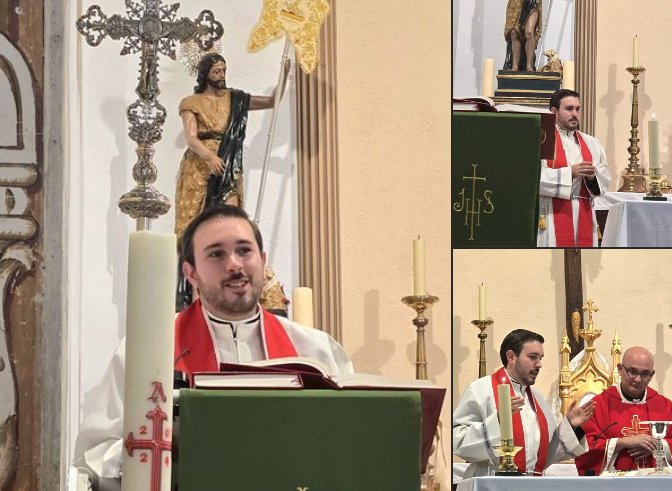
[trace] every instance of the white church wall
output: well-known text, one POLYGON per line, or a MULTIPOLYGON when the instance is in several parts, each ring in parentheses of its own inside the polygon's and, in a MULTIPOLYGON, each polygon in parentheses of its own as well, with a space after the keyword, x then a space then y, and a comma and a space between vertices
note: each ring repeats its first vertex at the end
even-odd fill
MULTIPOLYGON (((136 161, 135 144, 127 135, 126 107, 136 99, 134 91, 138 80, 139 54, 120 56, 122 42, 107 38, 97 47, 90 47, 73 27, 70 36, 69 88, 70 166, 69 184, 71 233, 69 247, 70 305, 69 309, 70 367, 70 436, 74 438, 83 414, 91 402, 87 396, 99 382, 115 348, 124 335, 125 324, 128 233, 135 229, 135 221, 120 212, 116 203, 120 196, 134 187, 131 170, 136 161)), ((294 204, 295 147, 292 122, 294 81, 292 75, 281 104, 260 224, 271 264, 289 293, 296 282, 292 260, 296 243, 294 204)), ((192 0, 181 5, 177 15, 195 19, 203 9, 211 9, 225 28, 222 53, 228 62, 228 85, 255 94, 270 95, 277 81, 283 45, 282 40, 255 54, 247 53, 247 40, 261 13, 262 0, 231 0, 224 5, 202 0, 192 0)), ((177 109, 182 98, 193 93, 195 78, 184 71, 179 63, 161 55, 159 63, 159 102, 168 110, 162 140, 157 143, 154 161, 158 168, 156 188, 174 202, 175 183, 180 161, 186 146, 177 109)), ((245 179, 245 208, 251 216, 255 212, 259 182, 271 111, 250 112, 244 151, 245 179)), ((98 3, 108 17, 116 14, 125 15, 123 0, 101 0, 70 7, 70 25, 93 3, 98 3)), ((174 208, 168 214, 154 222, 154 231, 161 233, 173 233, 174 208)))
POLYGON ((638 35, 640 39, 640 63, 646 70, 640 77, 638 92, 639 166, 643 171, 649 167, 649 135, 647 122, 654 116, 660 123, 660 162, 663 174, 670 174, 669 162, 672 157, 672 108, 669 103, 669 82, 671 74, 666 44, 661 42, 661 38, 668 32, 672 16, 672 3, 662 0, 652 1, 643 9, 635 3, 625 0, 613 0, 606 5, 600 1, 597 22, 596 88, 597 92, 596 125, 595 136, 601 141, 605 149, 611 175, 610 191, 617 191, 623 182, 621 176, 627 171, 630 155, 628 151, 631 136, 632 76, 625 70, 632 65, 632 37, 638 35))
MULTIPOLYGON (((494 58, 495 71, 503 68, 506 52, 506 43, 504 35, 507 2, 503 0, 496 1, 488 0, 453 0, 452 54, 453 60, 453 97, 461 97, 479 94, 481 90, 483 58, 494 58)), ((542 53, 545 49, 554 48, 562 60, 574 60, 574 0, 553 0, 549 16, 550 0, 543 0, 543 25, 548 24, 542 48, 541 39, 536 51, 537 57, 541 57, 541 66, 545 65, 546 59, 542 53)))

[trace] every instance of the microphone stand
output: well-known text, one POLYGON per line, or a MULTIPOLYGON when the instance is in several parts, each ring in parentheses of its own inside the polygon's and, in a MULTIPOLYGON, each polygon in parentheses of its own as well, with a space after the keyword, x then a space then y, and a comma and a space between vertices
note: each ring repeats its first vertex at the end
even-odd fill
POLYGON ((587 476, 596 476, 595 470, 591 469, 590 465, 592 458, 592 454, 601 435, 605 433, 610 427, 616 424, 616 422, 613 422, 605 428, 595 437, 594 436, 594 441, 593 446, 589 453, 587 465, 587 469, 584 475, 587 476))

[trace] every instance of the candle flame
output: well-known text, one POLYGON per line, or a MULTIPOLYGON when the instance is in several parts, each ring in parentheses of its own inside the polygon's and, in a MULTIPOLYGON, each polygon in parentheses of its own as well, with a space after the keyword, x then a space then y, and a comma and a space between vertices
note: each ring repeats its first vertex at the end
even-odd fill
POLYGON ((652 120, 655 120, 655 112, 652 116, 652 120))

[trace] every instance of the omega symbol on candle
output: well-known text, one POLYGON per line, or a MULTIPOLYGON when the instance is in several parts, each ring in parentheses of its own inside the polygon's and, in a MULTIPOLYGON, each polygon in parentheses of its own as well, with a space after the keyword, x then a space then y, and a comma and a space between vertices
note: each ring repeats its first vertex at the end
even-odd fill
POLYGON ((464 225, 470 227, 470 241, 474 241, 474 227, 480 227, 480 213, 491 214, 494 212, 494 205, 491 199, 493 191, 486 188, 481 195, 477 195, 477 185, 481 180, 484 185, 487 177, 479 177, 477 174, 477 168, 478 164, 471 164, 473 168, 473 175, 469 176, 463 176, 463 181, 471 181, 471 196, 467 198, 465 186, 457 195, 461 197, 453 204, 453 211, 460 213, 464 210, 465 216, 464 221, 464 225), (481 206, 484 200, 486 205, 482 211, 481 206))

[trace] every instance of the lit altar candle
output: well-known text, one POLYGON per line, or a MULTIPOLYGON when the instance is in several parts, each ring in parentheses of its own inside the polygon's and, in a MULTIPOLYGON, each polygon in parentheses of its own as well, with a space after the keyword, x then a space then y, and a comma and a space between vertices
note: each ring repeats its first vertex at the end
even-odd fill
POLYGON ((292 312, 294 321, 305 326, 314 327, 313 300, 313 293, 311 288, 305 287, 297 287, 293 289, 292 296, 292 301, 293 307, 292 312))
POLYGON ((479 286, 479 320, 486 320, 486 288, 483 284, 479 286))
POLYGON ((563 65, 563 71, 562 88, 564 89, 575 90, 575 69, 574 71, 575 66, 573 61, 565 61, 563 65))
POLYGON ((655 113, 648 123, 649 154, 649 163, 650 169, 660 169, 660 159, 659 136, 659 121, 655 120, 655 113))
POLYGON ((163 491, 169 491, 171 478, 170 452, 172 436, 175 286, 177 282, 176 236, 143 232, 131 232, 129 240, 128 283, 127 291, 124 408, 123 435, 126 444, 122 454, 123 481, 121 485, 122 491, 157 489, 163 491), (149 452, 145 449, 152 438, 156 440, 156 448, 149 452), (157 412, 157 418, 148 417, 149 412, 157 412), (140 456, 144 453, 147 457, 145 463, 140 456), (157 487, 151 486, 150 481, 156 483, 157 487))
POLYGON ((413 262, 414 284, 414 295, 419 296, 426 294, 425 271, 425 251, 424 240, 418 236, 418 238, 413 241, 413 262))
POLYGON ((499 407, 498 411, 500 426, 500 437, 502 441, 508 439, 513 439, 512 416, 511 402, 510 389, 510 385, 506 384, 500 384, 498 387, 498 399, 499 407))
POLYGON ((633 67, 639 67, 639 40, 637 35, 633 39, 633 67))
POLYGON ((481 94, 487 97, 493 97, 494 93, 494 59, 490 58, 483 59, 482 81, 482 85, 481 94))

